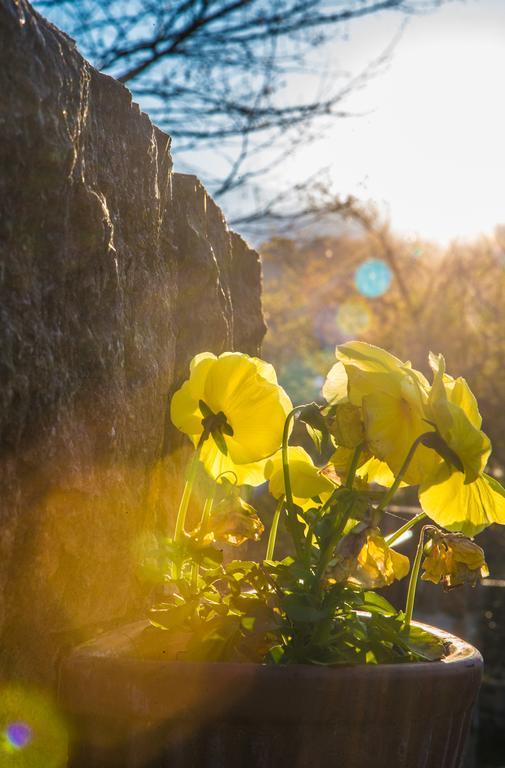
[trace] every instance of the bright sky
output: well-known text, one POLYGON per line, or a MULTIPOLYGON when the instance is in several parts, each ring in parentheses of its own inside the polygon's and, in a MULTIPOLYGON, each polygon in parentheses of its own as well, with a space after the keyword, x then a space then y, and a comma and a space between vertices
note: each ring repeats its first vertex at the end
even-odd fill
MULTIPOLYGON (((330 138, 308 149, 297 159, 295 180, 330 162, 336 191, 381 203, 388 211, 396 231, 446 242, 455 237, 468 237, 493 230, 496 224, 505 222, 505 0, 468 0, 449 4, 432 14, 411 19, 395 51, 389 68, 347 102, 347 108, 367 112, 366 116, 338 121, 330 138)), ((347 67, 351 64, 358 70, 383 50, 399 28, 400 16, 388 13, 352 23, 348 41, 338 43, 335 50, 338 60, 347 67)))

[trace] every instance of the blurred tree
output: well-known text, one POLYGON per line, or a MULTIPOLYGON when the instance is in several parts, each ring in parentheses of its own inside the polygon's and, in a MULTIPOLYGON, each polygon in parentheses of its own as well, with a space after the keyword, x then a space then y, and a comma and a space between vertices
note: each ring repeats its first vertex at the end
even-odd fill
POLYGON ((75 39, 84 54, 98 68, 126 83, 159 125, 175 138, 178 159, 206 149, 221 156, 219 176, 211 180, 208 167, 203 179, 217 196, 237 189, 292 155, 298 146, 313 139, 322 124, 344 115, 343 102, 349 92, 379 70, 390 49, 357 77, 350 78, 330 64, 323 48, 350 20, 393 9, 408 14, 432 10, 445 0, 248 0, 36 0, 34 5, 75 39), (296 75, 296 88, 288 87, 296 75))
POLYGON ((301 239, 275 238, 261 247, 264 265, 264 304, 269 329, 264 346, 264 356, 278 366, 281 381, 293 393, 293 370, 297 370, 294 397, 299 402, 317 397, 325 373, 334 359, 334 346, 352 338, 359 338, 385 347, 403 359, 408 359, 431 378, 427 365, 428 351, 443 352, 449 373, 466 378, 477 397, 484 421, 484 428, 493 442, 492 470, 499 478, 505 469, 505 387, 503 375, 505 366, 505 229, 498 228, 494 236, 466 244, 454 244, 445 250, 428 243, 395 237, 387 225, 362 211, 363 228, 353 236, 321 237, 301 239), (365 295, 357 277, 359 267, 371 259, 391 268, 391 284, 379 295, 371 297, 365 295))

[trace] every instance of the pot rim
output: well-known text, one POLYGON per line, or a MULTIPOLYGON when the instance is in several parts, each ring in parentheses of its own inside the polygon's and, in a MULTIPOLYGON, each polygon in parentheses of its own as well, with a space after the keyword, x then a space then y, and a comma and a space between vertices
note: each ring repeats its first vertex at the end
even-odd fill
MULTIPOLYGON (((75 647, 66 658, 63 663, 69 659, 90 658, 102 659, 109 658, 117 658, 141 660, 146 663, 206 667, 256 668, 277 669, 294 669, 301 668, 314 670, 321 669, 336 671, 364 669, 372 671, 386 667, 392 670, 396 668, 400 669, 424 667, 444 666, 462 663, 471 665, 484 663, 480 651, 463 639, 445 630, 417 621, 411 623, 440 639, 449 650, 446 656, 441 659, 432 661, 399 662, 372 664, 343 664, 333 665, 289 664, 290 665, 232 661, 195 661, 159 656, 147 656, 142 653, 141 638, 143 632, 151 626, 149 620, 139 620, 105 632, 94 638, 75 647)), ((170 635, 169 630, 160 629, 159 632, 166 632, 167 641, 170 635)))
MULTIPOLYGON (((260 722, 264 720, 279 722, 302 718, 304 722, 331 723, 336 719, 353 719, 344 702, 357 691, 362 698, 379 703, 387 695, 401 714, 403 702, 423 691, 430 691, 430 717, 465 710, 474 699, 481 681, 483 661, 480 653, 468 643, 443 630, 416 623, 450 645, 452 651, 443 660, 370 665, 353 665, 329 667, 303 664, 280 665, 245 662, 207 662, 174 660, 167 657, 145 658, 139 638, 149 622, 139 621, 105 633, 97 639, 76 647, 60 664, 58 698, 63 709, 69 714, 103 719, 112 717, 154 722, 215 717, 226 712, 233 719, 260 722), (450 689, 450 702, 446 697, 450 689)), ((374 717, 383 718, 383 714, 375 712, 374 717)))

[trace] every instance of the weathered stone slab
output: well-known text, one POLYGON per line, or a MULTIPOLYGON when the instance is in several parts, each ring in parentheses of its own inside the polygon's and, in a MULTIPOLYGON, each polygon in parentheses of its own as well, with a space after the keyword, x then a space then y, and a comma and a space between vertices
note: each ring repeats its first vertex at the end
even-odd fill
POLYGON ((147 588, 138 576, 138 563, 148 538, 164 527, 174 503, 170 494, 181 468, 169 457, 163 498, 153 491, 152 468, 182 445, 166 425, 166 396, 179 384, 192 354, 207 349, 218 352, 231 348, 256 353, 264 333, 260 299, 260 267, 257 255, 227 227, 222 214, 195 177, 173 175, 169 137, 158 130, 133 102, 127 88, 94 70, 79 54, 72 40, 40 17, 25 0, 0 0, 0 661, 2 675, 52 681, 59 653, 100 625, 142 614, 147 588))

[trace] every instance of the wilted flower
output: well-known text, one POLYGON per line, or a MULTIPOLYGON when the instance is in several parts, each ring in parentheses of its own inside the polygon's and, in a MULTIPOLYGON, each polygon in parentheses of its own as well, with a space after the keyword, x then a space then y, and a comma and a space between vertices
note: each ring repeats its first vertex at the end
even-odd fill
POLYGON ((337 546, 331 567, 328 572, 329 580, 338 583, 345 581, 352 576, 356 568, 357 559, 363 547, 366 543, 369 532, 369 526, 363 522, 358 524, 340 540, 337 546))
POLYGON ((340 446, 353 449, 363 442, 364 438, 364 428, 362 420, 362 413, 360 408, 350 403, 340 403, 332 408, 328 417, 328 421, 329 431, 333 436, 337 445, 340 446))
POLYGON ((422 579, 436 584, 440 583, 449 588, 468 583, 475 585, 479 579, 489 575, 482 548, 474 542, 461 535, 440 533, 435 535, 431 541, 429 554, 425 558, 422 565, 423 569, 422 579))
POLYGON ((366 540, 358 555, 355 568, 351 575, 351 580, 364 588, 375 589, 389 585, 395 580, 399 580, 408 574, 410 567, 409 559, 389 547, 377 528, 370 528, 367 533, 366 540))
POLYGON ((263 480, 263 466, 255 463, 273 454, 281 444, 285 419, 292 407, 290 399, 278 384, 273 367, 261 360, 239 353, 225 353, 217 357, 209 352, 194 357, 190 365, 190 377, 173 396, 171 403, 171 419, 176 427, 187 434, 196 446, 201 442, 202 436, 207 437, 201 446, 201 459, 210 475, 216 478, 224 472, 235 472, 238 483, 260 484, 263 480))
POLYGON ((224 499, 215 506, 205 524, 204 530, 197 533, 204 543, 220 542, 238 547, 247 540, 259 541, 264 531, 264 526, 253 507, 248 504, 239 496, 234 494, 224 499))

